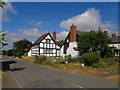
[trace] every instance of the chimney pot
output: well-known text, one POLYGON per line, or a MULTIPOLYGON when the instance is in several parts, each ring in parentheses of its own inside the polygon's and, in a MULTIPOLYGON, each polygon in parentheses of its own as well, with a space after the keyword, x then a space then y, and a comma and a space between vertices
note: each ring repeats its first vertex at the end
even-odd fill
POLYGON ((108 35, 108 31, 106 29, 104 32, 105 35, 108 35))
POLYGON ((116 37, 116 33, 114 33, 113 32, 112 37, 116 37))

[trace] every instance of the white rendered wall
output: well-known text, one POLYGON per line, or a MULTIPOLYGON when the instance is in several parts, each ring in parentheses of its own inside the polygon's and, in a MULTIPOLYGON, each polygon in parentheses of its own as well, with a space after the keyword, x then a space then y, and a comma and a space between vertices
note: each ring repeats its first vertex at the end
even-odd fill
POLYGON ((67 55, 71 54, 72 57, 77 57, 79 52, 74 50, 73 47, 77 47, 77 42, 71 42, 70 41, 69 46, 67 50, 67 55))
POLYGON ((109 44, 110 47, 117 47, 115 48, 120 49, 120 43, 118 44, 109 44))
POLYGON ((69 46, 67 50, 67 52, 68 53, 64 54, 64 45, 61 47, 60 52, 60 56, 65 57, 65 55, 70 55, 70 53, 72 57, 77 57, 79 55, 79 51, 75 51, 73 48, 73 47, 77 47, 77 42, 69 42, 69 46))
POLYGON ((28 55, 29 56, 31 56, 31 50, 29 50, 28 55))
MULTIPOLYGON (((116 49, 120 49, 120 42, 119 44, 115 43, 117 44, 109 44, 110 47, 116 47, 116 49)), ((116 53, 115 52, 115 56, 119 56, 119 54, 120 52, 116 53)))

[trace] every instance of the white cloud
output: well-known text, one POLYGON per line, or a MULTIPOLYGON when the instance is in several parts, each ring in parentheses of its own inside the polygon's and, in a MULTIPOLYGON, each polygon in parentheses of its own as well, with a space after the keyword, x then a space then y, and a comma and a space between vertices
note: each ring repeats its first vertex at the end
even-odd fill
POLYGON ((67 36, 69 32, 65 31, 63 31, 58 34, 57 35, 57 39, 60 40, 64 40, 67 36))
POLYGON ((19 29, 19 34, 20 32, 22 36, 28 38, 32 38, 30 37, 35 38, 36 38, 40 36, 40 33, 37 28, 34 28, 29 30, 25 29, 19 29))
POLYGON ((9 49, 13 47, 13 43, 19 40, 25 39, 29 40, 32 39, 30 38, 35 39, 39 37, 41 33, 38 29, 34 28, 32 29, 28 29, 30 30, 24 29, 20 29, 19 28, 18 33, 11 33, 7 31, 7 35, 6 36, 8 45, 5 46, 4 49, 9 49))
POLYGON ((39 27, 39 26, 43 25, 43 22, 41 21, 35 21, 33 20, 28 23, 29 24, 33 26, 39 27))
POLYGON ((97 30, 98 30, 98 27, 102 27, 103 29, 116 28, 116 26, 108 22, 102 23, 101 20, 100 10, 96 10, 95 8, 90 8, 92 9, 89 9, 83 13, 81 14, 68 19, 69 20, 65 20, 60 23, 60 25, 62 28, 69 29, 72 24, 75 24, 76 25, 78 30, 84 31, 97 30))
MULTIPOLYGON (((2 14, 2 21, 5 22, 9 22, 11 20, 9 16, 8 17, 8 13, 11 13, 15 15, 18 15, 17 11, 14 9, 13 5, 9 2, 7 2, 6 5, 5 4, 3 10, 0 10, 0 11, 2 14)), ((0 16, 1 16, 1 15, 0 14, 0 16)))

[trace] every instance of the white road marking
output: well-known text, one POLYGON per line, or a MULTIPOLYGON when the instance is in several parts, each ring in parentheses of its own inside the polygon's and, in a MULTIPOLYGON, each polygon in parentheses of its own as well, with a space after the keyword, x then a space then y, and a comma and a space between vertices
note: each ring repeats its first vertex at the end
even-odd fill
POLYGON ((78 85, 71 83, 71 85, 75 86, 75 87, 84 89, 85 90, 89 90, 78 85))
POLYGON ((22 87, 16 78, 13 74, 14 73, 10 72, 13 77, 19 86, 21 89, 22 87))
POLYGON ((72 83, 70 84, 78 88, 84 88, 80 86, 72 83))

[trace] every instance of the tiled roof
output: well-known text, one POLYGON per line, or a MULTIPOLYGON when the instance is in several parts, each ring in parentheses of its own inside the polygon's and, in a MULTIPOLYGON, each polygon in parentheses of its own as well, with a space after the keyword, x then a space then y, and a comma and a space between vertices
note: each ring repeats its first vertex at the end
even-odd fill
POLYGON ((45 37, 50 33, 46 33, 42 35, 32 44, 34 45, 39 44, 44 38, 45 37))

